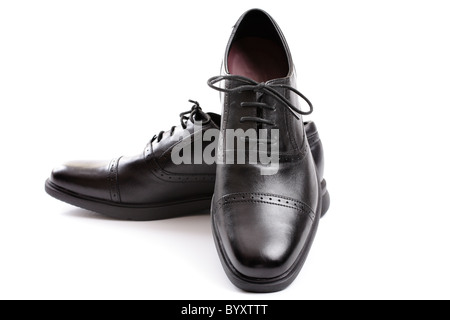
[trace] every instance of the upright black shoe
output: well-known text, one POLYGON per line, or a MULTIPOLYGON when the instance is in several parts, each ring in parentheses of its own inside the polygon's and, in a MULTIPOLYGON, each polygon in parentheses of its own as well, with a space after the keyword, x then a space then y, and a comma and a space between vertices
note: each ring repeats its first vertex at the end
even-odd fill
POLYGON ((212 205, 212 220, 214 236, 219 255, 227 275, 234 284, 243 290, 255 292, 270 292, 282 290, 293 282, 304 263, 314 239, 321 215, 328 209, 329 199, 322 176, 323 168, 315 164, 301 116, 312 113, 312 106, 308 99, 297 90, 294 67, 287 43, 277 24, 265 11, 251 10, 243 15, 235 26, 226 50, 223 75, 211 79, 207 82, 211 87, 223 93, 223 109, 221 126, 220 157, 224 163, 217 165, 216 187, 212 205), (235 129, 257 132, 257 145, 266 145, 277 165, 261 161, 251 162, 251 148, 247 147, 254 139, 251 135, 240 137, 229 136, 227 132, 235 129), (299 96, 309 107, 308 111, 302 111, 298 101, 299 96), (229 164, 231 159, 246 159, 244 164, 229 164), (243 146, 238 144, 239 139, 246 142, 243 146))
MULTIPOLYGON (((213 113, 204 113, 196 103, 190 111, 181 114, 181 125, 173 128, 167 132, 162 132, 151 140, 142 153, 133 157, 119 157, 110 161, 76 161, 65 164, 55 169, 45 184, 47 193, 60 200, 79 207, 106 215, 117 219, 142 221, 177 217, 209 212, 214 189, 216 168, 215 164, 195 164, 194 154, 191 152, 191 164, 175 165, 172 160, 172 152, 179 143, 181 138, 188 142, 188 147, 193 150, 195 137, 193 120, 202 121, 202 134, 210 129, 217 129, 220 122, 220 116, 213 113)), ((318 133, 316 125, 311 122, 305 124, 312 149, 319 167, 323 167, 323 148, 318 133)), ((202 151, 207 147, 215 148, 217 141, 202 143, 202 151)))

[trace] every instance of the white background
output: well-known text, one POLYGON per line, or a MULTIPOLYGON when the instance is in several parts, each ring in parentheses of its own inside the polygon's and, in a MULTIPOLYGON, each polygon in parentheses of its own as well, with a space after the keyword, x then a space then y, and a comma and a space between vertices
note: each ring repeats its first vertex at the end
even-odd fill
POLYGON ((447 1, 194 1, 0 1, 0 113, 1 152, 0 209, 0 298, 125 299, 450 299, 449 139, 450 135, 450 9, 447 1), (299 77, 298 87, 315 105, 315 113, 305 119, 317 122, 326 152, 326 175, 332 199, 330 211, 322 223, 310 256, 300 275, 291 287, 280 293, 257 295, 241 292, 229 282, 221 266, 212 240, 209 217, 203 216, 142 223, 116 221, 61 203, 45 194, 44 183, 52 168, 67 160, 82 159, 104 159, 140 153, 153 135, 178 123, 178 114, 190 108, 189 99, 198 99, 206 111, 221 112, 218 94, 206 86, 206 79, 218 74, 224 50, 233 25, 243 12, 254 7, 263 8, 273 15, 284 31, 292 50, 299 77))

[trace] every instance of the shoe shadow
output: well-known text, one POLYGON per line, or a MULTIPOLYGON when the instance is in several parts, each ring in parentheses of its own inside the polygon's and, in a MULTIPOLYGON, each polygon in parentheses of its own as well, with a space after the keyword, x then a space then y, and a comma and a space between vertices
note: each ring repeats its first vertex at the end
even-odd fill
POLYGON ((87 219, 100 220, 112 221, 116 221, 116 220, 94 212, 78 208, 74 208, 74 209, 64 212, 65 215, 72 217, 83 218, 87 219))
POLYGON ((97 213, 77 208, 65 212, 65 215, 76 218, 84 219, 95 220, 106 226, 113 224, 116 229, 119 225, 128 231, 124 234, 133 233, 131 234, 142 233, 146 238, 150 232, 149 243, 154 245, 155 236, 158 237, 158 243, 163 243, 175 255, 187 263, 191 263, 193 268, 200 270, 207 280, 226 283, 226 278, 223 272, 214 244, 211 228, 211 224, 210 215, 206 213, 202 214, 164 220, 158 220, 145 222, 127 221, 118 220, 101 215, 97 213), (218 267, 210 267, 215 265, 218 267))
POLYGON ((212 237, 210 221, 210 216, 208 212, 206 212, 199 214, 182 217, 150 221, 139 221, 121 220, 108 217, 95 212, 77 208, 65 212, 66 215, 72 217, 112 222, 116 224, 121 224, 129 226, 133 226, 133 225, 139 229, 143 226, 147 226, 153 229, 164 232, 180 234, 192 234, 196 236, 212 237))

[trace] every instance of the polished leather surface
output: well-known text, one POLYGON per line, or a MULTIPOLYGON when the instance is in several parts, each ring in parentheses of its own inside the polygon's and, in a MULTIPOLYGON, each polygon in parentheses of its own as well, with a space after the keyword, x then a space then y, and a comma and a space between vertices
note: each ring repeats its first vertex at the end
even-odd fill
MULTIPOLYGON (((49 180, 53 184, 68 193, 88 198, 94 201, 101 201, 114 205, 130 204, 139 205, 162 205, 172 202, 180 202, 203 197, 212 198, 214 192, 216 165, 208 165, 204 163, 200 165, 174 165, 171 159, 171 152, 181 134, 182 128, 177 126, 172 137, 168 131, 163 136, 160 142, 154 141, 148 144, 143 152, 133 157, 120 157, 107 161, 72 161, 54 169, 49 180)), ((318 159, 323 159, 323 151, 316 126, 313 122, 305 123, 307 135, 312 138, 311 148, 318 159)), ((218 128, 217 124, 220 120, 220 115, 209 113, 212 121, 203 126, 203 131, 212 128, 218 128)), ((193 134, 193 122, 187 122, 187 129, 193 134)), ((193 213, 180 211, 180 215, 188 215, 193 213)), ((203 145, 204 149, 208 144, 203 145)), ((203 209, 208 210, 209 206, 203 209)))
MULTIPOLYGON (((237 165, 221 164, 217 166, 216 187, 212 206, 213 226, 219 251, 228 268, 234 275, 250 282, 281 278, 292 271, 301 256, 308 251, 315 225, 320 215, 320 179, 319 175, 323 174, 323 156, 321 152, 311 152, 305 133, 305 128, 300 116, 298 120, 277 99, 259 92, 226 92, 223 97, 223 112, 221 130, 236 129, 264 128, 270 130, 271 126, 248 122, 242 123, 242 117, 259 117, 270 120, 280 131, 280 169, 275 175, 261 176, 261 165, 237 165), (266 109, 242 108, 241 103, 261 102, 275 107, 275 111, 266 109), (314 154, 319 160, 317 170, 313 158, 314 154)), ((273 37, 275 33, 285 50, 289 68, 285 78, 268 80, 264 85, 279 84, 295 87, 296 83, 294 67, 288 46, 277 24, 266 12, 258 10, 251 10, 242 16, 235 27, 227 47, 223 68, 224 75, 229 75, 227 63, 229 51, 234 42, 244 34, 273 37)), ((278 92, 300 109, 297 97, 287 90, 275 86, 278 92)), ((240 84, 232 80, 225 80, 225 88, 230 89, 236 88, 240 84)), ((315 138, 314 146, 321 148, 320 141, 315 138)), ((260 291, 255 287, 250 287, 251 291, 260 291)), ((226 134, 221 144, 226 145, 226 134)), ((224 152, 237 151, 224 149, 224 152)))
MULTIPOLYGON (((140 154, 132 157, 121 157, 108 161, 80 161, 67 163, 60 167, 53 170, 50 180, 55 185, 80 195, 115 203, 143 205, 148 204, 160 204, 212 196, 215 179, 215 167, 207 165, 182 164, 175 166, 171 158, 171 151, 178 143, 183 131, 182 127, 177 127, 172 136, 167 131, 160 141, 154 141, 148 144, 144 151, 140 154)), ((203 131, 213 128, 218 129, 214 119, 220 119, 220 115, 214 115, 209 123, 203 125, 203 131)), ((188 120, 186 128, 192 135, 186 139, 194 143, 194 124, 188 120)))

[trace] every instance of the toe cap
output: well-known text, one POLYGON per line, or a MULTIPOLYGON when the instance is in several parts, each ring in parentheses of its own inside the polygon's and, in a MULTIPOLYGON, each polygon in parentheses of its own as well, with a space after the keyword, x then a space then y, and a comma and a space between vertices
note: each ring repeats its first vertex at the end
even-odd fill
POLYGON ((215 215, 215 228, 226 256, 234 269, 243 276, 251 278, 264 279, 271 279, 279 277, 288 272, 298 261, 312 229, 312 219, 308 212, 304 212, 296 208, 263 203, 242 203, 223 206, 215 215))
POLYGON ((74 161, 63 164, 53 170, 50 178, 50 182, 58 187, 79 195, 95 198, 108 200, 110 199, 109 170, 110 163, 102 161, 74 161))

